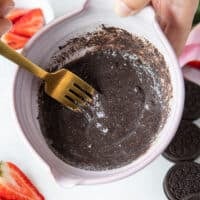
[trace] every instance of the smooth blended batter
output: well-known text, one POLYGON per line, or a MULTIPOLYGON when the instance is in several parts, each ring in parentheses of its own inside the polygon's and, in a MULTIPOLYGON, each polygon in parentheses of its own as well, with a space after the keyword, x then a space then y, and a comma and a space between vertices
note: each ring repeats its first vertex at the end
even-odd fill
POLYGON ((164 123, 168 114, 168 104, 171 97, 171 90, 169 74, 163 56, 159 53, 155 47, 145 40, 131 35, 123 30, 111 27, 107 28, 103 26, 101 30, 72 39, 67 43, 59 48, 59 50, 52 58, 50 71, 56 70, 59 66, 63 66, 75 73, 94 87, 99 93, 94 101, 94 105, 86 109, 84 113, 74 113, 61 105, 49 97, 44 93, 43 84, 40 89, 38 101, 39 105, 39 120, 42 131, 47 142, 56 155, 62 159, 67 163, 76 167, 91 170, 103 170, 117 168, 125 165, 136 159, 148 150, 164 123), (84 49, 88 49, 75 60, 69 58, 74 56, 76 52, 83 52, 84 49))

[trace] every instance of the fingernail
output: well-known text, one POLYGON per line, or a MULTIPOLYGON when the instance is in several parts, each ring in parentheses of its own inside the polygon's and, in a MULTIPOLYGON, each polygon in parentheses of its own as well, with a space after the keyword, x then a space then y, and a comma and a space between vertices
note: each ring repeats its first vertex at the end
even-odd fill
POLYGON ((115 4, 115 9, 114 9, 117 15, 121 16, 122 17, 130 16, 131 15, 135 13, 135 11, 130 8, 121 0, 117 0, 115 4))

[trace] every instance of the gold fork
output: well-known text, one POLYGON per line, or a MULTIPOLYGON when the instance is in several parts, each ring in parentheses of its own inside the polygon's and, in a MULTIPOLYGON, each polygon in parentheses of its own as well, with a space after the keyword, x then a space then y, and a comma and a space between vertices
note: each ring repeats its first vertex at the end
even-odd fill
POLYGON ((95 92, 95 89, 76 75, 70 71, 65 69, 61 69, 53 73, 50 73, 46 71, 37 65, 32 62, 28 59, 22 55, 18 53, 2 42, 0 40, 0 55, 1 55, 12 61, 22 67, 26 69, 32 73, 36 76, 45 81, 45 92, 50 96, 65 106, 74 111, 81 111, 80 107, 81 107, 87 104, 87 103, 91 103, 95 92))

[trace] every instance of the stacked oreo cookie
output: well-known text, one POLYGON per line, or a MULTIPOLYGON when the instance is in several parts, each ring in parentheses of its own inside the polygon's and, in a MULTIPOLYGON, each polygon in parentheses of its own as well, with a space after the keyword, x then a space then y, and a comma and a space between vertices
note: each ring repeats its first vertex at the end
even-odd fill
POLYGON ((165 178, 164 183, 164 189, 165 193, 169 200, 200 200, 200 164, 194 161, 200 156, 200 128, 193 122, 199 118, 200 118, 200 86, 186 80, 185 83, 186 93, 185 106, 182 120, 179 127, 177 132, 174 138, 163 154, 165 158, 175 163, 176 163, 168 172, 165 178))

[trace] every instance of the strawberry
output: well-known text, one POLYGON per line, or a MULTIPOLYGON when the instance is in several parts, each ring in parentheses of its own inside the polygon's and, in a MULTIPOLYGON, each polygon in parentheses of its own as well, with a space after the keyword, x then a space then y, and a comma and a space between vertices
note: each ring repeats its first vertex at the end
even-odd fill
POLYGON ((19 49, 23 48, 25 44, 26 44, 29 39, 29 38, 14 34, 15 33, 9 32, 5 34, 4 34, 2 38, 3 41, 7 44, 14 49, 19 49))
POLYGON ((44 198, 26 176, 17 166, 12 163, 8 162, 0 162, 0 200, 44 200, 44 198))
POLYGON ((28 9, 16 8, 12 10, 11 10, 6 17, 7 18, 11 21, 12 21, 13 24, 17 21, 29 11, 28 9))
POLYGON ((190 66, 194 68, 200 69, 200 61, 192 61, 188 63, 188 66, 190 66))
POLYGON ((43 13, 41 9, 37 8, 38 9, 33 9, 28 12, 20 18, 16 22, 13 26, 12 30, 10 31, 12 32, 19 35, 26 37, 30 37, 34 35, 37 31, 43 27, 44 23, 44 18, 43 13))

